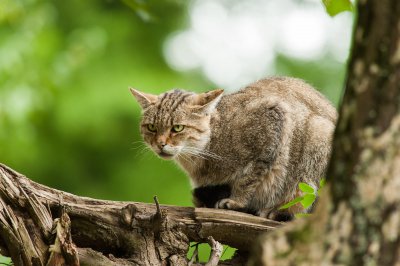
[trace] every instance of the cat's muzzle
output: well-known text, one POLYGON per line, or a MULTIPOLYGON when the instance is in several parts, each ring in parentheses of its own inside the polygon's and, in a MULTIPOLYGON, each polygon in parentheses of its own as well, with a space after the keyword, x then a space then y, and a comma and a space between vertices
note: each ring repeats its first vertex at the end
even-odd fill
POLYGON ((163 151, 160 151, 158 154, 161 158, 166 159, 171 159, 175 156, 170 154, 169 154, 163 151))
POLYGON ((164 159, 172 159, 176 154, 176 150, 172 147, 169 145, 164 145, 161 147, 159 147, 160 151, 158 153, 159 156, 164 159))

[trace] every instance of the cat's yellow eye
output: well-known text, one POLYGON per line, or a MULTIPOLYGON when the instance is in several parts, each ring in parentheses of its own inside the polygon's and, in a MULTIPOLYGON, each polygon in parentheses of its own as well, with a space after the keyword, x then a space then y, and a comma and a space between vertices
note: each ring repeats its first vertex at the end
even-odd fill
POLYGON ((151 132, 156 132, 157 130, 155 125, 153 124, 147 124, 147 129, 151 132))
POLYGON ((176 132, 181 132, 183 130, 185 126, 183 125, 175 125, 172 127, 172 131, 178 133, 176 132))

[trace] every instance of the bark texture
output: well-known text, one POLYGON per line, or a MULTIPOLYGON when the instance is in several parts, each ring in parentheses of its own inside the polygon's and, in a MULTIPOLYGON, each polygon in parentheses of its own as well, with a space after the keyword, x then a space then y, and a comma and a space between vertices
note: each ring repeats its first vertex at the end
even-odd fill
MULTIPOLYGON (((254 216, 232 211, 201 208, 162 206, 155 204, 105 201, 76 196, 68 193, 49 188, 34 182, 0 163, 0 253, 11 257, 15 265, 94 265, 98 266, 127 265, 186 265, 188 261, 186 257, 190 241, 212 243, 213 252, 208 265, 216 265, 221 255, 221 246, 217 241, 239 249, 244 254, 249 250, 254 239, 262 232, 268 231, 280 225, 280 223, 254 216)), ((240 256, 231 261, 219 265, 235 265, 243 263, 244 256, 240 256)))
POLYGON ((400 0, 359 0, 358 5, 358 18, 354 32, 351 56, 348 67, 348 74, 345 93, 341 107, 333 145, 333 153, 327 175, 328 186, 319 203, 316 212, 311 219, 298 221, 263 237, 250 261, 250 265, 400 265, 400 96, 400 0))

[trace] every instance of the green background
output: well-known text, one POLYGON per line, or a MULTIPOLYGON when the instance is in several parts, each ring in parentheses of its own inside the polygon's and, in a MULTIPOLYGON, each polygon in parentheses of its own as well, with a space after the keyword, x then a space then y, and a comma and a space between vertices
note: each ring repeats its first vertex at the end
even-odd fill
MULTIPOLYGON (((150 93, 159 93, 172 88, 182 88, 198 92, 213 89, 217 86, 206 80, 201 73, 195 71, 180 73, 168 67, 162 55, 163 43, 168 35, 187 26, 187 1, 128 1, 70 0, 66 1, 24 0, 0 0, 0 161, 40 183, 79 195, 102 199, 132 201, 152 202, 153 196, 157 195, 161 203, 191 207, 191 194, 188 178, 173 162, 163 161, 144 149, 139 133, 140 109, 128 90, 129 85, 150 93)), ((337 105, 344 77, 345 65, 334 60, 328 55, 318 61, 299 61, 281 54, 276 54, 276 72, 264 75, 287 75, 302 78, 319 88, 337 105)))

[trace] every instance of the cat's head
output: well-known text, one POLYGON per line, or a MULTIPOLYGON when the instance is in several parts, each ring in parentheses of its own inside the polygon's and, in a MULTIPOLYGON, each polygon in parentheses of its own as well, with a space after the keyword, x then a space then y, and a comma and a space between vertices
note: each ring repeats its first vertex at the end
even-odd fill
POLYGON ((156 154, 165 159, 171 159, 180 155, 193 155, 200 154, 210 139, 210 118, 222 96, 223 90, 215 90, 199 94, 178 90, 172 90, 160 95, 155 95, 141 92, 134 89, 130 90, 140 105, 142 109, 141 133, 145 142, 149 145, 156 154))

